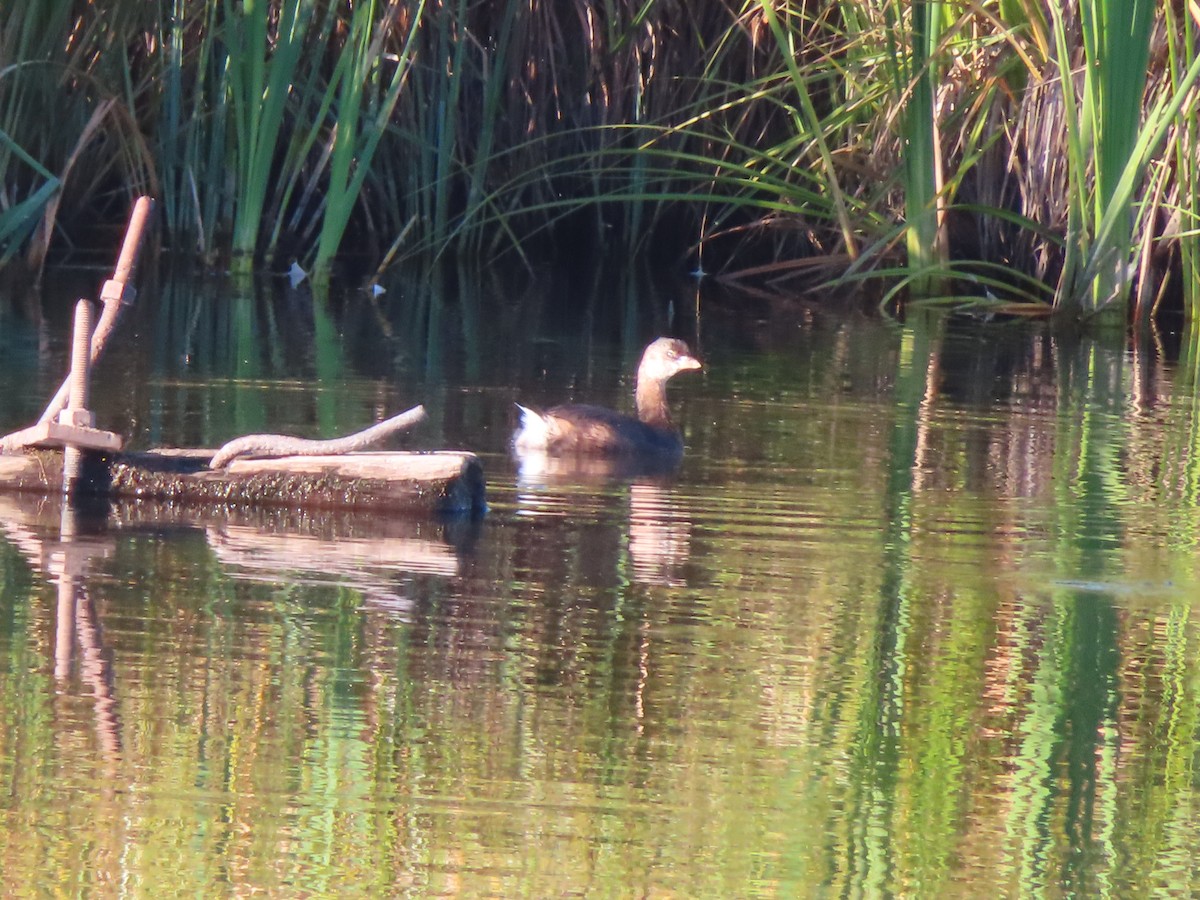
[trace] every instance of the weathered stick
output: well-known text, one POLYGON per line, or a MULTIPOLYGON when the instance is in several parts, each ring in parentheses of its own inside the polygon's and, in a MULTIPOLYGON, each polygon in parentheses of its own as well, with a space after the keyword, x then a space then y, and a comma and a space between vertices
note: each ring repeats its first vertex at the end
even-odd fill
POLYGON ((284 457, 299 456, 341 455, 362 450, 394 434, 407 429, 422 421, 426 414, 423 406, 420 405, 376 424, 362 431, 340 438, 325 440, 304 439, 280 434, 252 434, 233 439, 218 449, 209 464, 212 469, 223 468, 236 458, 250 456, 284 457))

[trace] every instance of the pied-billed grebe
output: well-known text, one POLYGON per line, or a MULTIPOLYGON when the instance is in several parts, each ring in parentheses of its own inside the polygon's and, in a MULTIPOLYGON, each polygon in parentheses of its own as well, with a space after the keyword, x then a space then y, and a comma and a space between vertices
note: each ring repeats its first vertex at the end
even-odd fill
POLYGON ((683 447, 681 436, 670 418, 666 394, 666 382, 678 372, 702 369, 701 363, 693 357, 686 343, 677 339, 661 337, 651 343, 644 352, 637 373, 635 391, 637 418, 599 406, 576 404, 558 406, 545 412, 535 411, 519 405, 522 419, 513 441, 514 450, 519 454, 535 453, 615 456, 680 457, 683 447))

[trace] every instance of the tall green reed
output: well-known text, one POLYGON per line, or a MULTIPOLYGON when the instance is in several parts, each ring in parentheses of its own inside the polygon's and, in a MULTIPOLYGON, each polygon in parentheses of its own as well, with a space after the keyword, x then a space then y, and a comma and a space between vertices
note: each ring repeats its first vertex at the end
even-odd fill
POLYGON ((217 3, 197 4, 184 0, 175 0, 159 21, 158 35, 162 65, 157 91, 146 91, 159 116, 153 130, 157 137, 156 155, 161 185, 160 210, 165 227, 181 250, 185 247, 211 262, 219 250, 218 237, 225 228, 235 202, 227 175, 226 143, 232 116, 228 93, 227 47, 219 38, 221 31, 221 8, 217 3))
POLYGON ((369 267, 418 254, 649 252, 677 263, 686 258, 782 289, 836 273, 898 275, 914 295, 939 292, 938 273, 963 272, 973 290, 1035 297, 1038 279, 1054 286, 1059 309, 1085 315, 1119 306, 1134 279, 1148 304, 1157 296, 1143 270, 1177 253, 1179 270, 1195 271, 1195 129, 1188 116, 1197 70, 1193 15, 1182 8, 1086 0, 1080 7, 1028 0, 782 4, 763 0, 685 6, 677 0, 574 0, 564 3, 379 0, 334 6, 310 0, 175 0, 161 7, 125 0, 100 9, 58 1, 0 8, 0 255, 31 246, 42 223, 78 208, 112 206, 116 181, 161 178, 164 219, 172 243, 214 259, 227 253, 270 261, 295 256, 322 269, 357 254, 369 267), (1153 28, 1165 24, 1167 54, 1148 55, 1153 28))
MULTIPOLYGON (((300 67, 310 31, 317 34, 332 26, 333 18, 324 12, 329 8, 304 0, 284 0, 276 7, 264 0, 224 0, 222 33, 229 50, 226 65, 234 141, 231 154, 237 189, 232 231, 232 252, 251 260, 259 245, 261 222, 272 186, 280 181, 287 182, 294 172, 277 172, 277 160, 284 152, 295 122, 284 118, 296 93, 306 100, 305 70, 300 67)), ((320 43, 308 46, 309 52, 320 52, 320 43)))
POLYGON ((846 203, 825 131, 825 126, 818 113, 805 78, 797 62, 797 29, 785 29, 775 11, 772 0, 760 0, 761 11, 781 50, 788 75, 795 90, 799 105, 800 118, 798 130, 809 135, 818 153, 825 181, 828 187, 833 208, 846 250, 851 259, 857 256, 857 242, 847 209, 846 203))
POLYGON ((902 165, 900 169, 907 226, 905 242, 910 269, 915 269, 909 286, 916 294, 926 294, 938 284, 929 274, 935 266, 946 262, 945 244, 939 225, 938 201, 942 177, 938 122, 934 105, 935 82, 938 71, 938 45, 943 26, 943 4, 937 0, 925 0, 911 4, 883 3, 887 67, 890 71, 894 103, 900 108, 899 125, 902 165))
POLYGON ((425 1, 419 0, 408 19, 408 31, 398 55, 388 58, 386 40, 391 26, 399 27, 400 3, 392 1, 378 22, 373 3, 355 7, 351 20, 350 38, 339 60, 334 79, 338 86, 337 123, 333 131, 331 159, 325 209, 314 262, 319 271, 327 271, 340 247, 354 209, 358 203, 382 135, 399 101, 411 68, 417 28, 423 17, 425 1), (390 78, 383 73, 386 65, 393 69, 390 78), (367 120, 365 127, 359 124, 364 113, 367 120))
POLYGON ((0 131, 0 173, 6 174, 6 181, 30 178, 36 179, 25 188, 0 215, 0 265, 10 262, 24 247, 37 226, 41 215, 61 185, 61 181, 37 160, 31 156, 4 131, 0 131), (13 177, 13 171, 22 165, 28 167, 30 174, 24 177, 13 177))
MULTIPOLYGON (((1188 336, 1193 345, 1193 356, 1200 348, 1200 331, 1194 324, 1200 321, 1200 170, 1196 149, 1200 139, 1200 128, 1194 115, 1183 114, 1178 117, 1172 130, 1169 143, 1169 157, 1175 173, 1175 180, 1168 202, 1169 224, 1167 230, 1177 240, 1181 287, 1184 310, 1191 327, 1188 336)), ((1167 72, 1171 91, 1180 93, 1181 83, 1200 58, 1197 42, 1200 37, 1200 24, 1190 15, 1177 13, 1174 7, 1167 5, 1164 11, 1165 24, 1164 35, 1167 52, 1167 72)))
POLYGON ((165 175, 167 225, 179 237, 193 234, 197 248, 211 257, 221 234, 243 270, 261 259, 269 264, 285 255, 328 269, 373 173, 373 157, 399 100, 411 63, 412 36, 423 17, 424 2, 367 2, 343 9, 304 0, 240 3, 229 0, 177 0, 162 30, 165 69, 161 94, 153 98, 161 117, 160 159, 165 175))
POLYGON ((0 4, 0 262, 9 262, 25 251, 28 268, 39 272, 50 241, 58 228, 89 225, 95 207, 123 188, 127 199, 154 187, 151 158, 136 123, 136 98, 127 73, 138 66, 137 42, 129 38, 144 31, 144 10, 132 5, 104 11, 88 5, 81 8, 67 0, 52 0, 43 4, 0 4))
POLYGON ((1068 20, 1059 4, 1049 4, 1059 81, 1062 90, 1069 174, 1067 231, 1064 263, 1055 298, 1056 307, 1090 317, 1102 312, 1124 316, 1135 271, 1136 229, 1147 225, 1143 178, 1153 153, 1160 147, 1183 107, 1200 72, 1200 61, 1195 59, 1175 84, 1151 96, 1148 110, 1142 112, 1155 7, 1146 0, 1080 0, 1079 17, 1082 52, 1073 51, 1068 20))
POLYGON ((70 29, 71 3, 61 0, 56 3, 37 4, 39 9, 22 13, 11 7, 0 8, 0 173, 4 188, 4 202, 0 212, 0 260, 7 261, 22 249, 36 225, 37 219, 59 187, 59 181, 51 169, 54 164, 48 158, 45 111, 66 58, 57 37, 70 29))

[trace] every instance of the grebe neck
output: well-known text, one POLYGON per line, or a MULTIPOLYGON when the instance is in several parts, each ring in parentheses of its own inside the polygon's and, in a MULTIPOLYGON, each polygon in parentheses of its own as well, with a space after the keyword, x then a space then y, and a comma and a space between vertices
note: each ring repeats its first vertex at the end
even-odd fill
POLYGON ((638 378, 635 394, 637 411, 639 420, 648 425, 658 428, 672 428, 673 424, 668 411, 665 381, 650 378, 646 379, 638 378))

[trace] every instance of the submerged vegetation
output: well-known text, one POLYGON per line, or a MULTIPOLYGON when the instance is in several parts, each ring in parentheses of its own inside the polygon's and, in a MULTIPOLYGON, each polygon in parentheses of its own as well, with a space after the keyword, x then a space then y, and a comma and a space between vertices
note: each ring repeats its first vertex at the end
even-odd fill
POLYGON ((1148 316, 1167 298, 1192 317, 1200 306, 1195 217, 1200 147, 1196 123, 1197 23, 1192 6, 1132 0, 909 2, 890 0, 738 0, 685 4, 679 0, 366 0, 175 0, 161 4, 48 0, 0 5, 0 262, 39 270, 49 251, 86 244, 93 225, 120 222, 135 192, 159 197, 167 246, 214 262, 283 267, 293 258, 322 270, 338 262, 369 273, 409 256, 461 255, 482 259, 621 250, 790 293, 817 282, 885 276, 915 297, 987 296, 1088 317, 1104 310, 1148 316))

